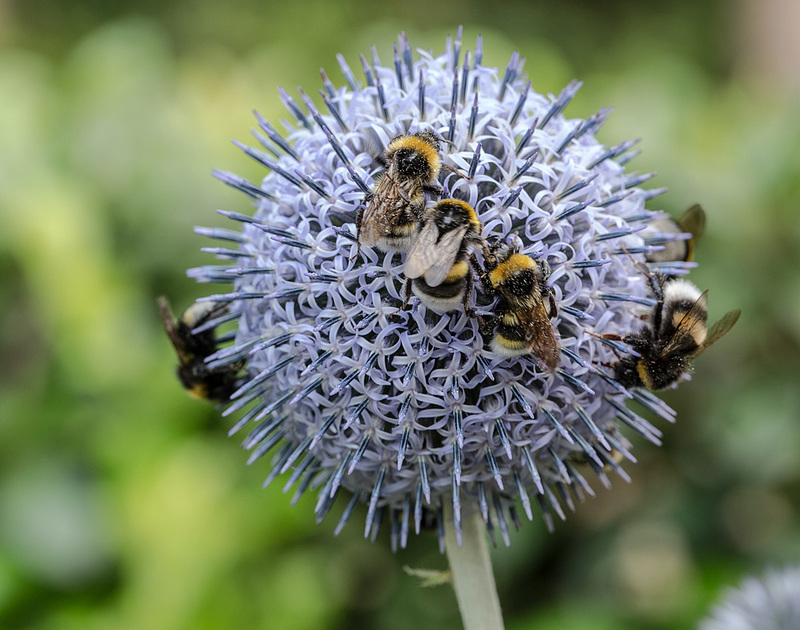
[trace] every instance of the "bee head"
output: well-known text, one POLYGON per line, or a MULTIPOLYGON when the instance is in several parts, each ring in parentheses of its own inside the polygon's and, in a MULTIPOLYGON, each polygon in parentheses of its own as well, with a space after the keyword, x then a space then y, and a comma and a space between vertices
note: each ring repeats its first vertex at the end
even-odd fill
POLYGON ((441 231, 448 231, 465 224, 473 220, 477 222, 477 216, 471 206, 462 200, 450 198, 441 200, 432 208, 437 225, 441 231))
POLYGON ((387 161, 392 163, 393 173, 403 179, 429 181, 437 176, 441 167, 439 155, 440 139, 435 133, 428 131, 408 135, 395 137, 388 146, 384 156, 387 161))
POLYGON ((429 169, 429 163, 425 156, 411 147, 399 149, 395 155, 395 162, 398 173, 405 177, 412 178, 422 178, 429 169))

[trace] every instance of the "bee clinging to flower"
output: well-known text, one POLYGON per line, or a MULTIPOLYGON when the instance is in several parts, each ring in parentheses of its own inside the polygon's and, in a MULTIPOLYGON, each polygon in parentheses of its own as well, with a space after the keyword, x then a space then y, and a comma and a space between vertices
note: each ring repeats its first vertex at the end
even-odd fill
POLYGON ((650 274, 650 280, 658 301, 649 315, 647 324, 638 332, 621 337, 613 334, 602 335, 605 339, 620 340, 629 345, 639 356, 624 356, 614 366, 614 377, 622 386, 630 388, 643 387, 653 391, 666 389, 680 381, 691 368, 691 362, 729 332, 740 316, 740 309, 728 312, 709 329, 707 325, 708 315, 708 290, 702 292, 692 283, 684 279, 669 278, 658 274, 650 274))
POLYGON ((671 264, 678 263, 678 268, 683 263, 693 262, 696 246, 705 231, 706 217, 705 211, 698 203, 688 209, 677 219, 666 218, 652 221, 643 235, 648 245, 663 247, 662 249, 651 252, 646 257, 647 262, 659 266, 663 273, 669 275, 673 268, 671 264))
POLYGON ((177 355, 179 362, 176 372, 181 383, 191 397, 212 402, 227 402, 240 383, 240 373, 243 364, 239 362, 219 367, 210 366, 206 360, 219 350, 219 341, 215 332, 215 319, 227 315, 229 308, 229 303, 198 302, 187 308, 177 321, 173 315, 167 300, 164 296, 158 298, 158 304, 163 325, 177 355))
POLYGON ((377 178, 372 190, 368 195, 356 218, 357 237, 359 246, 376 247, 384 251, 406 251, 412 243, 423 213, 425 204, 425 193, 439 195, 442 191, 436 180, 443 166, 439 154, 442 140, 436 133, 428 130, 411 134, 396 136, 378 159, 385 169, 377 178))
POLYGON ((546 283, 550 275, 550 267, 545 260, 536 260, 519 252, 516 246, 511 246, 494 237, 489 241, 482 282, 488 292, 498 297, 493 316, 486 324, 485 329, 494 333, 489 344, 493 353, 503 357, 510 358, 532 353, 551 371, 557 368, 559 360, 559 346, 557 336, 550 319, 556 316, 557 310, 553 295, 546 283))
POLYGON ((463 303, 465 312, 469 312, 469 302, 472 291, 472 274, 468 260, 471 248, 484 246, 484 242, 481 236, 482 226, 474 209, 467 203, 458 199, 444 199, 425 212, 420 230, 414 238, 405 259, 403 274, 407 279, 405 292, 407 302, 411 291, 429 308, 438 312, 452 311, 463 303))

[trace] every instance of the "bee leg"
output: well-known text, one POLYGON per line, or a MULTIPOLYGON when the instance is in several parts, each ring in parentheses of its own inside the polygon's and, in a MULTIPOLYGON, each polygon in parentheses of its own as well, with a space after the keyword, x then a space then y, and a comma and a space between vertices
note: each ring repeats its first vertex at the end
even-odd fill
POLYGON ((495 324, 496 320, 497 320, 496 316, 489 316, 487 319, 480 318, 479 327, 479 331, 483 338, 487 338, 492 336, 494 332, 495 324))
POLYGON ((618 334, 614 333, 605 333, 599 334, 588 331, 584 331, 588 334, 595 337, 613 341, 624 341, 624 337, 618 334))
POLYGON ((557 314, 557 308, 554 296, 552 291, 548 289, 549 307, 549 317, 554 318, 557 314))
POLYGON ((473 270, 479 277, 482 275, 483 271, 474 255, 475 254, 470 254, 468 259, 469 263, 473 270))
POLYGON ((666 277, 659 273, 655 273, 651 272, 647 277, 649 283, 653 292, 654 296, 658 300, 656 307, 653 309, 652 314, 653 321, 652 322, 654 330, 661 330, 661 321, 664 305, 664 296, 663 287, 666 281, 666 277))
POLYGON ((654 296, 659 302, 657 310, 659 319, 663 303, 663 287, 666 281, 666 277, 660 273, 652 271, 647 264, 636 260, 631 256, 624 247, 622 248, 640 272, 646 279, 654 296))
POLYGON ((421 187, 423 191, 431 195, 440 196, 443 191, 443 187, 429 184, 423 184, 421 187))
POLYGON ((481 283, 484 293, 491 295, 495 294, 494 288, 489 280, 488 275, 480 266, 473 254, 469 255, 469 262, 474 271, 481 283))
POLYGON ((657 272, 652 271, 646 263, 635 260, 631 254, 628 251, 624 245, 621 249, 622 249, 637 269, 646 279, 655 297, 660 301, 662 301, 662 288, 664 281, 664 276, 657 272))
POLYGON ((408 278, 405 282, 403 292, 404 300, 402 310, 405 310, 412 296, 412 279, 408 278))
MULTIPOLYGON (((626 338, 616 333, 605 333, 599 334, 591 332, 592 331, 585 330, 585 332, 591 336, 602 339, 613 341, 617 341, 624 342, 626 338)), ((612 351, 619 360, 622 360, 622 356, 613 348, 611 348, 612 351)), ((602 363, 600 364, 608 367, 611 364, 602 363)))
POLYGON ((659 302, 663 301, 663 285, 665 281, 665 277, 657 272, 653 272, 648 270, 646 277, 650 286, 654 296, 659 300, 659 302))
POLYGON ((465 314, 468 318, 477 316, 480 321, 483 321, 481 317, 475 314, 470 305, 474 287, 473 282, 472 273, 468 271, 466 278, 467 283, 462 301, 465 314))
POLYGON ((392 316, 402 312, 406 310, 409 302, 412 296, 412 279, 406 279, 403 289, 403 302, 401 307, 389 315, 392 316))
POLYGON ((456 174, 464 179, 469 179, 466 174, 451 166, 447 164, 441 164, 441 170, 450 172, 456 174))
POLYGON ((643 276, 648 277, 652 274, 652 272, 646 263, 636 260, 630 253, 624 245, 620 248, 627 256, 643 276))

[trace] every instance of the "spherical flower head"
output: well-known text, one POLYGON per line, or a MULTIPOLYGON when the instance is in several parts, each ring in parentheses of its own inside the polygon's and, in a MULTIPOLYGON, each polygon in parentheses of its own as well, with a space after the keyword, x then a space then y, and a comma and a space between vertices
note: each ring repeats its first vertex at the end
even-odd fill
POLYGON ((532 498, 548 523, 593 491, 583 475, 592 471, 607 485, 609 469, 628 479, 619 456, 635 461, 619 428, 624 424, 656 444, 661 433, 625 405, 630 397, 670 421, 675 413, 646 390, 627 391, 613 380, 610 366, 631 349, 590 333, 628 333, 641 327, 640 317, 656 304, 640 262, 651 249, 640 233, 664 214, 645 209, 645 202, 659 193, 637 187, 651 176, 626 173, 632 141, 606 148, 594 138, 609 109, 583 120, 566 118, 562 113, 581 85, 573 81, 557 96, 540 96, 521 75, 524 60, 515 52, 504 71, 482 65, 481 40, 462 56, 460 31, 441 56, 413 50, 401 34, 391 66, 382 65, 373 48, 371 61, 361 57, 364 79, 358 80, 342 57, 338 58, 346 85, 336 87, 324 72, 320 109, 301 91, 301 104, 281 89, 279 93, 291 117, 285 137, 258 114, 257 147, 238 145, 269 170, 259 186, 224 171, 215 175, 254 199, 255 214, 222 213, 241 223, 242 230, 200 230, 206 235, 235 242, 238 247, 210 249, 230 263, 190 271, 199 281, 233 282, 235 290, 204 299, 228 304, 239 325, 234 344, 209 358, 214 367, 245 361, 247 377, 223 415, 246 410, 232 431, 250 429, 243 445, 252 452, 251 462, 276 448, 269 480, 290 471, 286 488, 317 489, 316 515, 322 521, 343 489, 350 496, 336 531, 347 521, 359 500, 368 504, 364 535, 375 537, 382 523, 390 522, 393 546, 406 544, 409 532, 438 522, 441 540, 443 508, 452 509, 457 533, 463 509, 479 509, 492 537, 498 530, 508 545, 508 521, 518 525, 518 504, 533 519, 532 498), (558 309, 551 322, 558 337, 560 360, 556 370, 547 370, 533 353, 510 359, 497 356, 481 332, 481 318, 492 317, 492 301, 477 281, 472 305, 480 318, 458 310, 438 314, 413 297, 404 310, 403 255, 357 245, 355 217, 384 168, 376 158, 395 136, 427 131, 440 135, 443 195, 469 202, 483 225, 483 238, 496 237, 552 269, 547 282, 558 309))
POLYGON ((729 589, 722 602, 713 609, 710 616, 699 624, 699 630, 787 630, 800 628, 800 567, 792 567, 784 569, 769 569, 761 578, 747 577, 737 589, 729 589))

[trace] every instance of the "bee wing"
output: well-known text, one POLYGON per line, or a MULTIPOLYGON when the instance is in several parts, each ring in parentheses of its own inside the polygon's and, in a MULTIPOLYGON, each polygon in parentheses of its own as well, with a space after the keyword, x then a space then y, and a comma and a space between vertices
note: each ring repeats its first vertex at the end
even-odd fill
POLYGON ((695 344, 692 332, 697 326, 705 327, 705 319, 707 316, 707 298, 708 290, 705 290, 697 299, 689 310, 677 325, 672 336, 662 349, 657 358, 660 359, 668 355, 678 351, 686 344, 695 344))
POLYGON ((730 331, 731 329, 738 320, 741 313, 741 309, 736 309, 725 314, 720 320, 715 323, 709 331, 705 341, 694 354, 694 357, 698 356, 707 350, 712 345, 730 331))
POLYGON ((687 232, 692 234, 695 241, 699 240, 705 232, 706 216, 704 210, 699 204, 695 204, 685 211, 683 215, 676 221, 682 231, 687 232))
POLYGON ((181 363, 184 363, 187 357, 184 348, 184 344, 177 332, 177 322, 171 310, 168 300, 164 296, 160 296, 157 301, 161 317, 164 328, 171 342, 179 357, 181 363))
POLYGON ((393 178, 384 173, 377 182, 361 218, 359 232, 359 239, 362 245, 369 247, 374 246, 387 234, 389 226, 391 226, 402 209, 409 201, 409 195, 405 194, 393 178))
POLYGON ((405 277, 413 279, 422 276, 433 265, 435 261, 439 231, 434 221, 426 221, 415 237, 406 255, 403 270, 405 277))
POLYGON ((469 225, 464 225, 446 233, 433 248, 434 252, 433 263, 425 273, 424 277, 427 284, 432 287, 439 286, 446 278, 455 262, 465 234, 469 228, 469 225))
POLYGON ((526 337, 530 342, 532 351, 551 372, 557 368, 559 363, 559 343, 553 326, 550 320, 547 307, 543 300, 532 309, 516 313, 522 315, 523 323, 527 332, 526 337))
POLYGON ((392 179, 383 175, 378 179, 361 217, 358 237, 362 244, 369 247, 373 246, 384 236, 386 221, 383 214, 387 200, 391 198, 394 185, 392 179))

